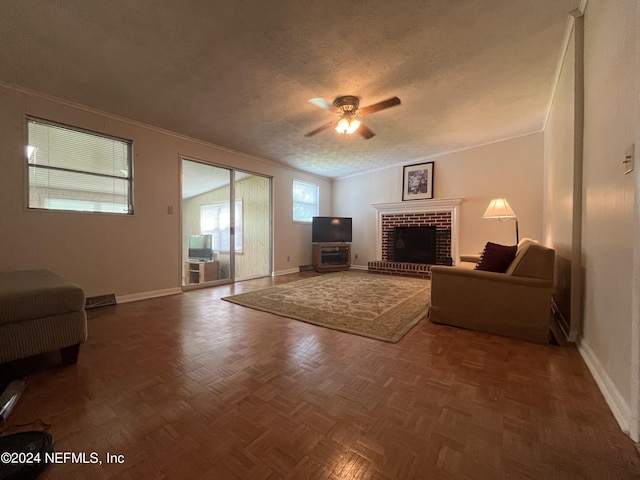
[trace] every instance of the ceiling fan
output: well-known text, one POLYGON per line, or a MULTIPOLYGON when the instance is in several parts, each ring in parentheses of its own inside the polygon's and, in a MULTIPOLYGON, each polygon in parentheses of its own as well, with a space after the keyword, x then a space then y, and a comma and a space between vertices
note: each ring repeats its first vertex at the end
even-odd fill
POLYGON ((388 99, 366 107, 359 108, 359 97, 347 95, 335 98, 332 104, 331 104, 323 98, 313 98, 308 101, 317 106, 335 113, 339 118, 318 128, 304 135, 310 137, 324 130, 334 127, 339 133, 348 134, 358 133, 366 139, 372 138, 375 134, 361 122, 361 117, 401 104, 399 97, 393 97, 388 99))

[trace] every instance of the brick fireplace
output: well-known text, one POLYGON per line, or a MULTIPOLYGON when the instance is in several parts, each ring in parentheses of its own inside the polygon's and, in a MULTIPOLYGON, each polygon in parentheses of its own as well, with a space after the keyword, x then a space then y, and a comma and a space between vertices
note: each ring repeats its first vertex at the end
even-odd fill
POLYGON ((411 227, 432 226, 436 227, 436 264, 446 265, 457 262, 458 254, 458 209, 462 199, 448 199, 426 200, 393 203, 377 204, 372 206, 378 211, 377 226, 377 251, 379 260, 368 262, 368 271, 374 273, 407 276, 421 278, 430 278, 430 272, 431 264, 404 262, 397 262, 393 255, 396 227, 411 227))

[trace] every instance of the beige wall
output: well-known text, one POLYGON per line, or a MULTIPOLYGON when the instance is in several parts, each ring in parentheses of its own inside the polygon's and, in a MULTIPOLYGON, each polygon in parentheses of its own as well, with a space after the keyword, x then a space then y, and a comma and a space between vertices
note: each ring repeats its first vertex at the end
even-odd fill
MULTIPOLYGON (((492 197, 506 197, 519 219, 520 237, 542 238, 543 133, 539 132, 529 135, 428 159, 424 161, 434 161, 434 198, 462 197, 459 224, 461 253, 479 253, 488 241, 505 244, 515 244, 515 225, 513 221, 503 222, 481 218, 492 197)), ((394 166, 389 168, 357 176, 334 180, 333 194, 334 214, 353 217, 353 258, 358 254, 355 264, 366 265, 368 261, 376 260, 376 240, 373 235, 376 230, 376 210, 370 205, 380 203, 399 202, 402 198, 402 166, 394 166)))
POLYGON ((311 225, 292 223, 292 181, 297 178, 320 186, 321 211, 328 213, 331 207, 331 180, 283 167, 274 163, 237 153, 64 102, 0 86, 0 163, 2 170, 0 177, 0 270, 11 270, 42 268, 50 269, 81 285, 89 296, 114 293, 121 299, 130 299, 180 290, 182 267, 180 243, 180 159, 181 155, 273 177, 274 245, 274 269, 277 274, 311 262, 311 225), (30 211, 25 208, 25 119, 26 114, 134 141, 134 216, 123 216, 37 211, 30 211), (174 215, 168 215, 167 206, 174 206, 174 215))
POLYGON ((638 147, 638 101, 639 97, 637 60, 639 7, 637 0, 590 0, 585 15, 585 100, 583 250, 585 274, 585 292, 583 337, 579 347, 623 429, 629 429, 637 441, 638 401, 638 317, 633 315, 632 304, 638 293, 638 279, 634 277, 634 246, 638 241, 637 211, 633 208, 637 190, 638 166, 631 175, 624 175, 622 162, 627 148, 635 142, 638 147))

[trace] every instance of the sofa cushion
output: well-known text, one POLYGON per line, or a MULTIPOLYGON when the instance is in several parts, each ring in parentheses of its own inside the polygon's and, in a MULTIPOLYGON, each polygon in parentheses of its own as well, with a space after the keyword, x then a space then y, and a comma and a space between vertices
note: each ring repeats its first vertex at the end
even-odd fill
POLYGON ((524 237, 526 238, 523 238, 519 240, 517 247, 519 252, 520 251, 528 246, 526 245, 535 244, 539 244, 539 242, 533 239, 524 237))
POLYGON ((555 251, 539 244, 534 241, 530 240, 520 244, 515 258, 505 273, 509 275, 547 280, 552 280, 554 271, 555 251))
POLYGON ((504 273, 513 261, 516 255, 517 249, 517 245, 507 246, 489 242, 485 246, 484 250, 475 268, 477 270, 489 271, 493 272, 504 273))

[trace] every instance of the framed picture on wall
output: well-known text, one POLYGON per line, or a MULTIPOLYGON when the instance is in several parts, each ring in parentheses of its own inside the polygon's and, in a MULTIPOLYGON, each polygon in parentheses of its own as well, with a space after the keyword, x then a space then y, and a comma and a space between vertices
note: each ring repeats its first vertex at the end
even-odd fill
POLYGON ((433 195, 434 162, 425 163, 403 166, 403 184, 402 201, 410 200, 432 199, 433 195))

